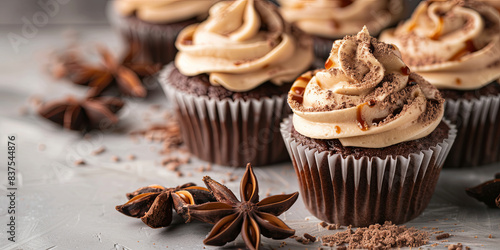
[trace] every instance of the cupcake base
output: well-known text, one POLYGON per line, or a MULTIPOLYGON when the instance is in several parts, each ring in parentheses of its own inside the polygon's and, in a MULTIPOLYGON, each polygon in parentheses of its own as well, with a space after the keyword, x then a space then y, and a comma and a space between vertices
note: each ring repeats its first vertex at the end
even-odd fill
POLYGON ((445 118, 456 124, 458 132, 456 140, 444 165, 445 168, 455 168, 474 167, 488 164, 500 161, 500 84, 494 82, 478 90, 468 91, 442 90, 443 95, 446 99, 445 110, 445 118))
POLYGON ((260 166, 284 161, 288 159, 286 149, 279 132, 279 125, 283 117, 288 116, 291 112, 286 102, 287 92, 280 89, 289 89, 291 86, 274 86, 266 84, 251 91, 242 93, 232 92, 219 86, 211 86, 206 75, 190 77, 182 75, 173 64, 169 64, 159 77, 166 94, 175 107, 180 121, 183 139, 191 153, 201 159, 210 162, 226 166, 243 167, 249 162, 256 166, 260 166))
MULTIPOLYGON (((343 154, 348 147, 337 150, 327 147, 318 149, 313 146, 317 141, 306 137, 296 137, 293 131, 291 119, 287 117, 281 125, 281 132, 290 155, 299 181, 303 201, 310 212, 319 219, 332 223, 337 223, 343 225, 363 226, 390 221, 399 225, 420 215, 429 202, 439 177, 442 166, 456 135, 456 131, 452 125, 442 124, 430 135, 420 140, 419 144, 434 145, 424 149, 415 149, 410 153, 412 147, 404 147, 409 150, 407 154, 396 150, 406 143, 392 146, 372 154, 368 151, 358 150, 359 154, 349 152, 348 156, 343 154)), ((319 140, 331 145, 335 143, 319 140)))

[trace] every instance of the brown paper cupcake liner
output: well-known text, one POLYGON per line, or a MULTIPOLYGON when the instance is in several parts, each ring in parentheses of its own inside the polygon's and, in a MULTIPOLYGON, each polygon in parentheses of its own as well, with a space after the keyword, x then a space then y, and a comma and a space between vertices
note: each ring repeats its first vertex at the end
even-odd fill
POLYGON ((317 59, 319 59, 324 62, 329 56, 332 49, 332 46, 336 39, 332 39, 315 36, 313 36, 314 46, 314 52, 317 59))
POLYGON ((455 142, 451 149, 450 154, 445 163, 444 168, 454 168, 473 167, 483 165, 500 161, 500 95, 494 96, 484 96, 479 99, 467 100, 455 100, 447 99, 445 106, 445 118, 449 120, 456 125, 458 131, 455 142))
POLYGON ((169 24, 155 24, 142 21, 134 17, 122 17, 112 6, 113 1, 109 1, 107 8, 107 15, 112 27, 117 30, 128 44, 138 44, 141 52, 140 59, 149 61, 156 63, 167 64, 174 60, 177 50, 175 46, 175 43, 177 36, 182 29, 191 24, 199 22, 194 18, 181 22, 169 24))
POLYGON ((442 166, 456 135, 456 129, 446 121, 450 128, 448 138, 428 149, 416 152, 406 156, 396 156, 383 158, 366 156, 356 159, 352 156, 345 157, 326 151, 320 152, 316 149, 302 145, 291 136, 292 123, 291 118, 286 118, 281 125, 281 132, 295 169, 300 186, 300 191, 304 202, 308 210, 315 216, 321 220, 342 225, 364 226, 389 221, 398 224, 406 222, 418 216, 427 206, 434 191, 442 166))
POLYGON ((259 99, 245 100, 234 100, 226 99, 220 100, 212 99, 206 96, 198 96, 182 92, 171 86, 168 82, 168 76, 173 68, 171 63, 161 72, 160 79, 164 91, 175 108, 180 122, 184 142, 192 154, 205 161, 227 166, 244 167, 249 162, 256 166, 268 165, 289 159, 279 131, 280 121, 291 113, 286 101, 287 94, 259 99))

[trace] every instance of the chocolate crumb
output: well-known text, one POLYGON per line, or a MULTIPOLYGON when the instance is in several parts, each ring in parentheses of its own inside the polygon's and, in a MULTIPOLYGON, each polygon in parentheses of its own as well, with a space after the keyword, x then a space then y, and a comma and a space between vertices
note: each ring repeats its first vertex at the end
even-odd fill
POLYGON ((40 106, 43 102, 42 98, 36 95, 34 95, 29 98, 29 102, 32 103, 30 104, 36 107, 40 106))
POLYGON ((136 158, 136 156, 132 154, 131 154, 127 156, 127 159, 131 161, 135 160, 136 158))
POLYGON ((424 231, 418 230, 414 228, 408 228, 405 226, 399 226, 395 225, 390 222, 385 222, 384 225, 377 224, 357 229, 353 232, 349 226, 345 231, 336 233, 335 234, 321 237, 323 244, 327 244, 329 246, 341 246, 347 243, 347 248, 352 249, 379 249, 395 247, 418 247, 427 244, 429 240, 429 233, 424 231))
POLYGON ((83 159, 79 159, 78 161, 77 159, 74 163, 74 165, 78 166, 79 165, 85 165, 85 161, 83 159))
POLYGON ((102 146, 97 149, 91 152, 93 153, 90 154, 94 155, 98 155, 104 152, 105 151, 105 147, 103 146, 102 146))
POLYGON ((436 236, 436 240, 438 240, 445 239, 450 237, 450 234, 448 233, 444 233, 436 236))
POLYGON ((317 224, 324 228, 326 228, 328 225, 328 223, 324 221, 323 221, 320 223, 317 224))
POLYGON ((337 230, 343 228, 339 225, 341 224, 331 224, 327 226, 327 230, 337 230))
POLYGON ((180 166, 189 162, 189 158, 181 158, 173 156, 169 156, 169 157, 164 158, 161 163, 162 166, 165 166, 168 170, 173 171, 178 171, 178 169, 180 166))
MULTIPOLYGON (((464 248, 464 247, 461 243, 457 243, 456 245, 453 244, 448 246, 448 250, 463 250, 464 248)), ((465 249, 470 249, 469 247, 465 246, 465 249)))
POLYGON ((22 116, 24 116, 28 114, 29 112, 28 108, 24 106, 21 106, 18 111, 20 112, 18 113, 22 116))
POLYGON ((311 241, 309 239, 298 236, 295 236, 294 238, 296 241, 305 245, 310 243, 311 241))
MULTIPOLYGON (((154 142, 162 142, 162 150, 158 153, 163 154, 167 154, 175 150, 180 150, 183 144, 182 138, 180 130, 180 126, 177 120, 171 112, 167 112, 164 116, 165 121, 164 124, 160 124, 152 125, 148 128, 144 130, 134 131, 130 133, 131 136, 135 136, 139 135, 144 137, 147 141, 154 142)), ((152 147, 150 151, 155 151, 152 147)))
POLYGON ((265 197, 267 197, 271 196, 271 190, 272 189, 268 188, 265 194, 265 197))
POLYGON ((318 239, 317 238, 307 233, 304 233, 303 237, 312 242, 314 242, 318 239))
POLYGON ((111 160, 114 162, 119 162, 120 160, 121 159, 117 156, 115 155, 111 157, 111 160))
POLYGON ((493 238, 491 234, 489 234, 488 238, 493 238))

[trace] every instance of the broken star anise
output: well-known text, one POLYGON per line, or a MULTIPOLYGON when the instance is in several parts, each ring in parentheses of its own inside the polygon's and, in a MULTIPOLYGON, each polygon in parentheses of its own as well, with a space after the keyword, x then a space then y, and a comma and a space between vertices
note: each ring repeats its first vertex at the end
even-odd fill
POLYGON ((96 97, 86 98, 79 100, 71 96, 69 96, 64 99, 50 102, 44 104, 39 108, 38 113, 43 117, 53 122, 62 126, 67 129, 73 130, 88 131, 94 129, 107 129, 118 122, 117 112, 123 107, 124 103, 121 99, 112 97, 96 97))
POLYGON ((467 188, 466 193, 470 196, 484 203, 489 207, 493 208, 496 207, 500 208, 500 179, 497 173, 495 176, 496 179, 488 181, 479 185, 475 187, 467 188))
POLYGON ((147 225, 153 228, 157 228, 169 226, 172 220, 172 208, 180 215, 183 215, 186 211, 186 205, 192 205, 199 204, 216 200, 206 188, 196 186, 194 183, 188 183, 183 185, 172 188, 168 188, 158 185, 153 185, 141 188, 131 193, 126 194, 130 201, 122 205, 116 206, 116 210, 128 216, 139 218, 147 225))
POLYGON ((258 191, 258 183, 250 164, 248 164, 244 175, 240 184, 240 196, 242 201, 239 201, 235 196, 228 188, 207 176, 205 176, 203 180, 218 202, 211 202, 199 205, 188 206, 187 216, 188 220, 195 219, 209 223, 215 224, 204 242, 207 245, 221 246, 236 239, 240 232, 248 249, 258 249, 260 244, 261 234, 268 238, 277 239, 284 239, 293 235, 296 231, 289 227, 281 220, 277 217, 288 209, 294 204, 298 197, 298 192, 287 195, 279 195, 271 196, 259 201, 258 191))
POLYGON ((59 63, 56 77, 66 77, 75 84, 84 85, 91 87, 88 94, 90 96, 99 96, 104 91, 112 86, 117 87, 121 94, 136 97, 146 97, 147 91, 143 85, 141 79, 154 74, 160 70, 161 65, 144 62, 138 62, 139 46, 133 43, 128 49, 124 58, 119 60, 113 57, 109 50, 101 46, 96 47, 102 59, 102 65, 93 65, 86 62, 77 53, 69 51, 58 58, 59 63))

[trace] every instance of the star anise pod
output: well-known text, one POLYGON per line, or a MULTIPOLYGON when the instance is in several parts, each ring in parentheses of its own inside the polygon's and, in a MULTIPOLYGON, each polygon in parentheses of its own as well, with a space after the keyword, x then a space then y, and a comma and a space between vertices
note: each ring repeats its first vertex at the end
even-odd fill
POLYGON ((180 215, 185 214, 187 205, 193 205, 213 201, 215 200, 211 193, 206 188, 197 186, 193 183, 188 183, 183 185, 172 188, 168 188, 158 185, 153 185, 141 188, 131 193, 126 193, 129 201, 122 205, 116 206, 116 210, 128 216, 139 218, 147 225, 153 228, 157 228, 169 226, 172 220, 172 208, 180 215))
POLYGON ((188 220, 195 219, 209 223, 215 224, 204 242, 207 245, 221 246, 236 239, 240 232, 248 249, 258 249, 260 244, 261 234, 268 238, 277 239, 284 239, 294 235, 295 231, 289 227, 281 220, 277 217, 288 209, 294 204, 298 197, 298 191, 292 194, 271 196, 259 201, 258 191, 258 183, 250 164, 248 164, 244 175, 240 184, 240 192, 241 202, 236 198, 233 192, 223 185, 205 175, 203 180, 218 202, 211 202, 199 205, 188 206, 187 216, 188 220))
POLYGON ((84 61, 76 52, 68 52, 59 57, 59 66, 57 72, 57 76, 63 75, 75 84, 84 85, 91 87, 88 94, 90 96, 99 96, 105 90, 112 86, 117 87, 120 92, 124 95, 136 97, 146 97, 147 91, 143 85, 141 79, 154 74, 160 70, 161 65, 144 62, 138 62, 139 48, 138 44, 132 44, 128 49, 126 55, 121 59, 117 59, 113 57, 109 50, 99 45, 97 48, 102 60, 102 65, 93 65, 84 61))
POLYGON ((94 129, 107 129, 118 122, 117 112, 123 107, 124 103, 121 99, 112 97, 90 97, 79 100, 71 96, 69 96, 64 99, 50 102, 43 104, 38 111, 41 116, 53 122, 62 126, 67 129, 73 130, 88 131, 94 129))
POLYGON ((466 189, 466 193, 470 196, 484 203, 489 207, 493 208, 496 207, 500 208, 500 180, 499 176, 495 176, 496 179, 483 183, 475 187, 469 188, 466 189))

